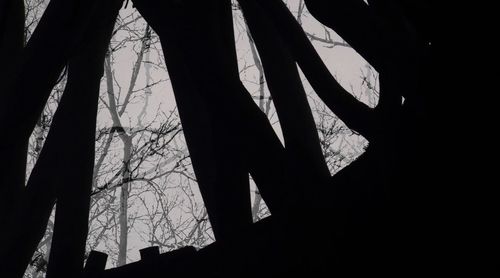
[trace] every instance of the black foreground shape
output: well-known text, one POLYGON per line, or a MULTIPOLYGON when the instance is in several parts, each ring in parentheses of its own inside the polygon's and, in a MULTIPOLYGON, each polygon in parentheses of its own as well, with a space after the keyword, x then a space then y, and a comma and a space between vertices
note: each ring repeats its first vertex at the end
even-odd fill
POLYGON ((5 131, 0 138, 0 193, 1 223, 7 224, 0 231, 0 277, 21 277, 44 232, 52 208, 57 201, 58 207, 47 277, 267 277, 345 275, 396 275, 425 273, 439 264, 435 221, 429 181, 439 175, 437 163, 427 157, 437 150, 428 135, 436 120, 428 108, 433 99, 432 20, 428 1, 397 0, 305 0, 307 7, 313 16, 339 34, 380 73, 380 101, 373 109, 359 102, 338 84, 328 71, 299 25, 281 0, 238 0, 258 50, 283 131, 285 147, 281 145, 265 115, 257 107, 239 79, 233 31, 231 0, 207 1, 137 0, 132 3, 160 37, 193 166, 217 241, 198 251, 189 247, 163 254, 153 247, 141 251, 141 261, 105 271, 106 255, 93 251, 83 266, 94 155, 94 144, 97 104, 104 60, 116 17, 123 3, 118 0, 52 0, 28 44, 23 46, 24 14, 22 0, 0 0, 1 109, 0 122, 5 131), (352 129, 368 139, 369 147, 361 157, 334 176, 330 176, 320 148, 316 129, 297 70, 297 64, 324 103, 352 129), (68 82, 41 155, 25 187, 26 148, 29 137, 53 87, 66 64, 68 68, 68 82), (273 216, 252 225, 248 178, 250 172, 273 216))

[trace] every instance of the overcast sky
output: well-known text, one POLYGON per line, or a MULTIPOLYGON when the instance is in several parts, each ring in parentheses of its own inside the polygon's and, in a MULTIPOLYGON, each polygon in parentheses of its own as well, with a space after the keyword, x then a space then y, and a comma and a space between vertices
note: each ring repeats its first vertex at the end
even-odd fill
MULTIPOLYGON (((336 47, 317 41, 313 41, 314 46, 329 69, 343 87, 358 96, 365 102, 373 105, 373 99, 371 103, 366 95, 362 95, 366 88, 362 86, 362 74, 367 72, 367 63, 353 49, 341 46, 336 47)), ((149 99, 148 117, 154 117, 156 108, 169 111, 175 108, 175 103, 171 86, 162 59, 161 46, 157 43, 146 57, 153 63, 150 69, 153 82, 164 81, 152 87, 152 94, 149 99)), ((132 45, 115 52, 113 67, 116 75, 117 89, 126 90, 130 81, 131 69, 137 57, 132 45)), ((248 39, 245 33, 244 25, 240 14, 235 14, 235 38, 240 68, 253 62, 248 39)), ((137 115, 141 112, 144 101, 144 94, 137 94, 121 119, 125 125, 135 126, 137 115)), ((242 71, 241 78, 248 91, 258 96, 258 71, 254 66, 242 71)), ((305 11, 302 17, 304 29, 308 32, 321 37, 325 37, 325 27, 305 11)), ((139 249, 148 247, 133 230, 129 236, 129 243, 128 252, 129 262, 139 260, 139 249)), ((106 109, 102 109, 98 117, 98 126, 103 127, 112 125, 110 116, 106 109)), ((146 67, 142 67, 136 86, 137 89, 145 87, 147 83, 144 71, 146 67)), ((134 10, 130 4, 127 9, 122 9, 120 14, 124 18, 131 14, 134 10)), ((289 0, 289 6, 294 14, 297 10, 298 0, 289 0)), ((306 80, 304 84, 306 90, 315 100, 319 102, 306 80)), ((276 133, 282 138, 276 115, 273 119, 276 133)), ((333 41, 344 41, 331 30, 333 41)), ((105 246, 101 244, 102 251, 106 252, 105 246)), ((120 33, 116 36, 126 36, 126 33, 120 33)), ((138 21, 139 26, 145 22, 138 21)), ((112 267, 109 260, 108 267, 112 267)), ((201 42, 200 47, 204 47, 201 42)))

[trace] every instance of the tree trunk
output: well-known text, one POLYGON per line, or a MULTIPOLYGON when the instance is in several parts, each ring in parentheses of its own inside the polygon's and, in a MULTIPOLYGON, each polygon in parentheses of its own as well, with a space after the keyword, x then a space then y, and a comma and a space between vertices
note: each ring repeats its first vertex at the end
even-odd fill
POLYGON ((124 153, 123 158, 124 168, 122 176, 122 181, 120 199, 119 228, 120 226, 119 246, 119 250, 118 257, 117 266, 121 266, 126 264, 127 255, 128 229, 128 200, 129 196, 130 186, 131 173, 130 166, 132 147, 132 143, 131 139, 128 135, 123 141, 124 147, 124 153))
MULTIPOLYGON (((130 162, 131 163, 133 147, 132 140, 133 136, 128 134, 123 127, 120 118, 124 113, 130 101, 140 70, 141 64, 149 43, 151 33, 149 27, 146 27, 145 33, 142 39, 141 49, 139 51, 134 65, 128 90, 119 110, 118 107, 114 89, 113 72, 111 66, 111 53, 106 58, 105 65, 107 92, 109 103, 108 108, 112 118, 113 124, 113 128, 117 129, 117 132, 123 144, 123 153, 122 181, 120 197, 119 224, 120 232, 118 243, 118 255, 117 266, 126 265, 128 241, 128 200, 130 191, 132 174, 130 162)), ((141 126, 140 117, 145 111, 147 104, 147 99, 146 103, 138 118, 138 125, 141 126)), ((149 74, 148 68, 146 68, 146 74, 149 74)))

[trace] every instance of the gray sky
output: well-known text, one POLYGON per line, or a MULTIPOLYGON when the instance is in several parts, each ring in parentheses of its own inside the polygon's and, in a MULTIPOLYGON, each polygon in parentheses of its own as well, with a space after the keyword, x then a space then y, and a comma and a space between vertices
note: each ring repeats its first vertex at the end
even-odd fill
MULTIPOLYGON (((339 46, 331 48, 328 44, 315 41, 312 43, 330 71, 344 88, 360 97, 362 101, 371 104, 367 95, 363 94, 367 89, 362 85, 362 73, 367 71, 366 61, 362 58, 351 48, 339 46)), ((153 62, 150 70, 153 82, 162 81, 151 88, 152 94, 149 99, 148 113, 144 121, 147 122, 152 120, 157 109, 167 112, 175 108, 175 103, 171 86, 162 59, 161 47, 158 42, 150 52, 148 59, 153 62)), ((122 97, 128 88, 133 65, 137 57, 134 50, 138 48, 138 44, 128 44, 123 48, 115 53, 113 66, 116 80, 115 91, 122 90, 122 97)), ((235 36, 240 69, 249 64, 253 64, 249 43, 240 15, 236 15, 235 26, 235 36)), ((128 246, 128 262, 139 260, 139 250, 150 245, 141 238, 141 233, 146 228, 137 223, 130 231, 128 246)), ((133 97, 130 105, 120 119, 125 126, 133 127, 137 125, 137 117, 141 112, 144 105, 144 91, 138 91, 133 97)), ((241 72, 241 80, 250 93, 258 94, 258 70, 254 67, 250 67, 241 72)), ((314 19, 311 15, 306 12, 302 15, 303 26, 306 31, 319 37, 324 37, 325 27, 314 19)), ((107 109, 101 109, 98 118, 98 127, 112 127, 111 117, 107 109)), ((146 87, 145 67, 142 67, 135 88, 140 89, 146 87)), ((321 102, 315 95, 307 81, 305 79, 304 87, 311 97, 311 102, 316 101, 321 102)), ((275 113, 271 120, 279 137, 283 139, 275 113)), ((134 13, 130 4, 127 9, 123 9, 120 13, 123 19, 134 13)), ((292 13, 297 11, 298 0, 288 0, 292 13)), ((97 249, 107 253, 108 247, 104 244, 100 244, 97 249)), ((340 37, 330 30, 334 41, 343 41, 340 37)), ((117 40, 128 36, 128 32, 119 32, 117 40)), ((130 210, 143 210, 140 205, 134 206, 130 210)), ((144 26, 144 22, 140 20, 136 22, 137 26, 144 26)), ((195 190, 196 199, 201 200, 199 192, 195 190)), ((173 212, 181 218, 183 211, 173 212)), ((108 268, 113 267, 108 259, 108 268)), ((154 196, 146 196, 145 199, 152 198, 154 196)), ((105 92, 105 85, 103 84, 103 92, 105 92)))

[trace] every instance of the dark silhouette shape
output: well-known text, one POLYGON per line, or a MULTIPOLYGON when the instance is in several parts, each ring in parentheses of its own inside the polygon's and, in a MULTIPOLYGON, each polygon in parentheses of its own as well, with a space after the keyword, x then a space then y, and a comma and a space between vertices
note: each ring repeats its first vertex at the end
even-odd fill
MULTIPOLYGON (((86 23, 85 17, 89 9, 82 8, 85 1, 50 1, 50 2, 34 33, 23 50, 21 57, 11 68, 11 76, 2 89, 5 102, 11 104, 5 106, 0 112, 1 123, 5 130, 9 130, 9 136, 2 136, 0 143, 1 152, 5 158, 0 166, 1 188, 13 194, 3 195, 14 201, 5 200, 7 204, 16 204, 24 183, 27 141, 50 93, 67 61, 70 51, 74 48, 80 34, 86 23)), ((1 27, 12 31, 11 38, 5 40, 8 42, 15 37, 24 37, 24 28, 13 28, 1 27)), ((12 16, 17 15, 17 20, 25 13, 14 12, 12 16)), ((22 1, 10 1, 14 3, 22 1)), ((16 23, 12 26, 20 25, 16 23)))
POLYGON ((305 0, 312 15, 338 33, 380 73, 380 100, 374 110, 359 102, 340 86, 330 74, 299 25, 281 0, 239 0, 240 5, 259 53, 284 134, 285 146, 281 145, 265 115, 257 107, 239 79, 231 13, 231 1, 187 1, 137 0, 133 3, 160 37, 194 169, 217 241, 197 252, 192 246, 161 254, 157 246, 141 250, 141 261, 105 271, 106 254, 91 251, 84 269, 83 264, 92 171, 96 106, 103 62, 115 19, 122 1, 51 1, 33 36, 23 49, 22 1, 6 0, 0 2, 0 55, 6 62, 0 77, 7 85, 0 94, 8 104, 0 112, 0 125, 10 133, 0 137, 0 150, 4 156, 0 168, 2 219, 11 229, 2 229, 0 237, 6 247, 0 251, 0 275, 7 277, 21 277, 44 231, 53 205, 57 201, 56 223, 47 277, 156 277, 165 275, 191 277, 279 277, 295 275, 309 276, 398 274, 403 271, 425 272, 430 263, 421 259, 435 241, 428 220, 432 207, 421 205, 429 191, 426 184, 437 171, 433 161, 425 171, 419 171, 428 160, 426 153, 435 149, 426 135, 426 129, 433 124, 426 108, 432 97, 432 61, 430 25, 426 20, 428 1, 356 0, 305 0), (369 147, 360 158, 331 178, 322 156, 311 112, 295 64, 300 66, 318 95, 348 126, 369 139, 369 147), (51 90, 66 65, 68 69, 68 82, 42 153, 25 187, 24 180, 27 141, 51 90), (272 213, 271 217, 252 225, 248 176, 250 172, 272 213), (14 52, 12 58, 5 55, 7 50, 14 52), (68 134, 78 135, 67 141, 68 134))
POLYGON ((57 208, 55 218, 55 224, 47 273, 47 278, 54 277, 67 277, 79 272, 82 268, 87 236, 90 201, 95 153, 95 132, 100 83, 103 72, 104 61, 116 18, 121 5, 121 1, 112 0, 99 2, 93 8, 89 23, 78 48, 73 53, 68 62, 68 78, 61 102, 61 106, 56 112, 52 126, 54 133, 61 130, 62 134, 57 134, 59 140, 58 144, 69 145, 67 150, 50 163, 58 162, 56 169, 61 175, 56 181, 57 208), (63 142, 72 140, 72 145, 63 142), (101 30, 97 35, 93 30, 101 30))
POLYGON ((306 192, 315 191, 314 185, 330 177, 330 173, 323 156, 315 123, 291 51, 286 47, 277 30, 274 29, 270 20, 262 15, 253 1, 240 1, 241 6, 252 36, 255 42, 262 61, 267 81, 279 118, 285 141, 285 147, 288 159, 291 163, 293 172, 301 171, 303 180, 299 182, 302 186, 296 189, 307 195, 306 192), (303 185, 309 182, 309 186, 303 185))
MULTIPOLYGON (((377 131, 376 129, 377 125, 376 117, 370 108, 356 99, 337 82, 324 64, 300 26, 283 2, 271 0, 272 1, 246 1, 249 2, 258 2, 261 14, 267 17, 274 23, 272 25, 286 43, 285 46, 293 55, 293 57, 304 73, 316 93, 325 103, 347 126, 363 135, 366 139, 371 139, 377 131)), ((253 17, 259 16, 254 12, 253 17)))
MULTIPOLYGON (((179 4, 168 1, 159 1, 149 2, 137 1, 135 5, 153 28, 160 36, 180 115, 198 182, 217 239, 230 236, 234 230, 244 229, 252 222, 250 206, 248 175, 245 169, 241 155, 238 150, 242 149, 241 138, 238 134, 231 134, 231 127, 239 124, 234 117, 234 122, 226 123, 217 120, 218 118, 230 115, 229 102, 225 101, 220 94, 226 90, 220 76, 213 76, 211 70, 199 65, 205 64, 208 68, 222 64, 211 54, 194 52, 193 36, 201 40, 209 39, 206 33, 215 31, 215 26, 209 26, 205 32, 200 31, 202 19, 209 15, 213 15, 214 10, 205 14, 198 5, 185 3, 179 4), (157 8, 163 10, 166 16, 156 13, 157 8), (215 108, 211 106, 217 102, 221 102, 215 108)), ((213 5, 199 4, 204 7, 213 5)), ((218 7, 219 3, 210 3, 218 7)), ((211 41, 205 41, 209 46, 211 41)))
POLYGON ((280 190, 280 187, 293 186, 285 181, 290 177, 285 174, 286 158, 281 145, 265 116, 255 104, 239 80, 237 67, 229 1, 220 1, 216 3, 175 3, 171 1, 142 2, 137 0, 135 5, 156 32, 160 35, 180 114, 198 181, 217 239, 238 234, 234 231, 249 225, 251 221, 248 187, 248 171, 252 174, 263 196, 270 196, 267 203, 273 213, 277 210, 285 210, 281 203, 288 200, 282 197, 294 190, 280 190), (223 175, 234 175, 239 172, 241 183, 222 182, 223 175), (206 44, 206 50, 201 51, 196 48, 196 40, 203 40, 206 44), (156 12, 159 8, 169 16, 162 16, 156 12), (194 87, 192 79, 197 80, 196 84, 201 84, 194 87), (235 221, 245 221, 239 224, 231 223, 235 221), (217 163, 219 155, 223 161, 217 163), (214 72, 213 67, 219 69, 214 72))
POLYGON ((102 272, 104 271, 106 264, 108 255, 104 253, 93 250, 89 253, 89 255, 86 261, 85 267, 83 271, 83 276, 86 277, 99 277, 102 272))
POLYGON ((132 263, 116 268, 104 270, 106 254, 98 252, 90 254, 89 259, 94 259, 89 266, 88 262, 84 271, 82 277, 87 278, 116 278, 149 277, 156 277, 165 275, 194 277, 193 274, 201 275, 203 272, 197 264, 196 251, 193 247, 186 247, 166 253, 160 254, 157 246, 153 246, 140 250, 141 256, 141 260, 137 262, 132 263))
MULTIPOLYGON (((24 1, 20 0, 2 0, 0 3, 0 60, 2 64, 0 68, 0 96, 4 99, 10 94, 9 83, 13 79, 17 63, 20 59, 24 46, 24 1)), ((5 156, 5 162, 1 162, 0 183, 0 211, 4 212, 18 202, 24 185, 25 180, 27 149, 27 143, 20 140, 13 144, 9 144, 7 148, 0 140, 0 146, 1 150, 7 149, 10 152, 2 152, 5 156)), ((0 221, 4 222, 5 217, 0 215, 0 221)), ((2 110, 9 109, 5 106, 2 110)), ((5 137, 4 132, 1 137, 5 137)))
POLYGON ((153 246, 151 247, 145 248, 140 250, 141 260, 150 259, 151 259, 160 254, 159 247, 157 246, 153 246))
MULTIPOLYGON (((59 107, 54 117, 53 123, 44 147, 18 203, 10 209, 12 216, 6 224, 15 226, 1 240, 7 240, 1 252, 0 273, 14 277, 21 277, 30 259, 45 231, 46 225, 56 199, 58 207, 55 226, 47 275, 49 277, 67 277, 82 269, 88 225, 88 215, 94 158, 95 126, 99 88, 104 58, 116 16, 121 5, 119 1, 106 1, 105 4, 99 4, 92 7, 88 19, 82 18, 83 22, 90 22, 88 30, 102 30, 97 36, 91 31, 87 31, 85 35, 74 39, 82 45, 72 51, 68 64, 68 81, 59 107)), ((44 104, 32 103, 42 109, 44 104)), ((56 1, 52 3, 55 10, 58 6, 56 1)), ((34 116, 28 112, 23 118, 34 116)), ((25 51, 29 53, 29 43, 25 51)), ((18 129, 24 128, 20 125, 18 129)))

